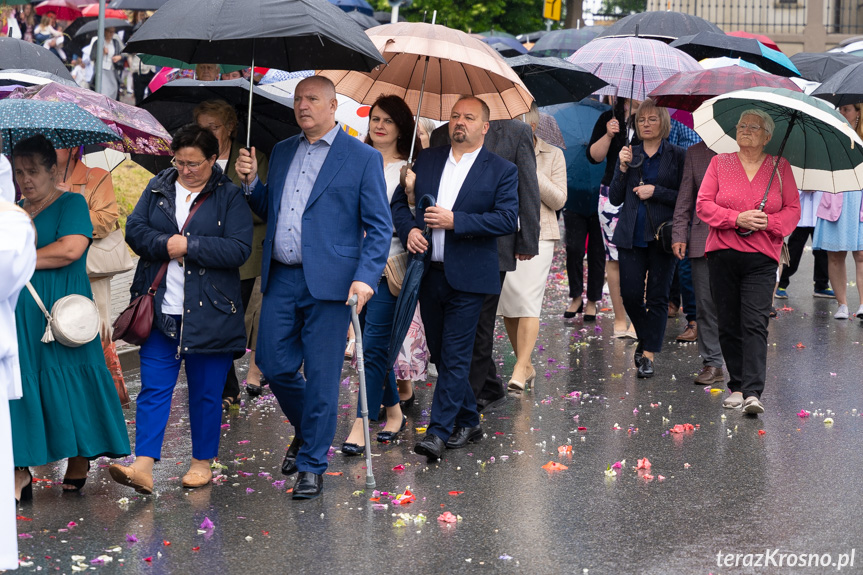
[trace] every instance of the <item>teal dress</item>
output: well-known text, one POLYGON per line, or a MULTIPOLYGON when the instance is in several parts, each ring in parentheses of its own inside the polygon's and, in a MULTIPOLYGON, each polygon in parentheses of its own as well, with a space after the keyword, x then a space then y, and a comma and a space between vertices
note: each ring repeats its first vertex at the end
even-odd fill
MULTIPOLYGON (((28 291, 23 289, 15 311, 23 391, 23 398, 9 402, 15 466, 36 466, 75 456, 82 456, 90 459, 102 456, 121 457, 130 454, 129 439, 120 402, 110 373, 107 369, 99 337, 78 348, 67 347, 55 342, 41 343, 47 321, 28 291)), ((92 238, 92 226, 86 201, 82 195, 66 191, 33 220, 38 234, 37 250, 67 235, 84 235, 92 238)), ((30 281, 49 312, 55 301, 67 295, 76 294, 93 297, 86 271, 86 252, 80 259, 62 268, 37 270, 30 281)))

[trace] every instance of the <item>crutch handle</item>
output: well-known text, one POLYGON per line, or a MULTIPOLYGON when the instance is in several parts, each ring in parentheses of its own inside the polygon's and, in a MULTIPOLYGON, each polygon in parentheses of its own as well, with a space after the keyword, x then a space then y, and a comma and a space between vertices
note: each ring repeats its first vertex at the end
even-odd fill
POLYGON ((348 305, 352 307, 356 307, 358 304, 358 298, 357 294, 353 294, 349 299, 348 301, 348 305))

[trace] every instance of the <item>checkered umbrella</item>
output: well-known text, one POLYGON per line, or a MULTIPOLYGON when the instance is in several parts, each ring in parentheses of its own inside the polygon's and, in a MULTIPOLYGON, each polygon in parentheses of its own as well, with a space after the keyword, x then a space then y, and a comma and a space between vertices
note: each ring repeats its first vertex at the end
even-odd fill
POLYGON ((800 91, 796 84, 789 79, 771 74, 751 70, 737 66, 726 67, 690 72, 680 72, 666 80, 649 94, 659 106, 674 108, 691 112, 697 108, 705 101, 716 96, 738 90, 759 86, 785 88, 794 91, 800 91))
POLYGON ((602 95, 616 95, 642 100, 661 83, 678 72, 703 70, 698 62, 686 54, 659 41, 633 37, 624 38, 597 38, 580 49, 566 60, 584 68, 610 84, 595 93, 602 95))

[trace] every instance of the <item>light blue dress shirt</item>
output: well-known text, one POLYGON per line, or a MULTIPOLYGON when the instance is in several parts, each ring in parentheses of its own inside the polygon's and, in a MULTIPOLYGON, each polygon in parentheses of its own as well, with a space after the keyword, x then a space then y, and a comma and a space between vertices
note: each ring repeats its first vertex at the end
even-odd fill
POLYGON ((308 200, 321 168, 327 157, 331 146, 341 126, 337 123, 335 127, 314 143, 310 144, 305 135, 301 134, 296 152, 286 175, 276 226, 273 250, 274 259, 288 265, 297 265, 302 263, 302 219, 308 200))

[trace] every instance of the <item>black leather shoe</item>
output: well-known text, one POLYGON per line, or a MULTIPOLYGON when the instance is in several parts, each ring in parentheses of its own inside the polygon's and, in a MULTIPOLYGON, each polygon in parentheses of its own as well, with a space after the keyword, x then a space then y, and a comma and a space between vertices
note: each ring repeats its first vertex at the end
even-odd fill
POLYGON ((417 454, 424 455, 430 460, 440 458, 446 447, 444 441, 440 438, 432 433, 427 432, 424 436, 422 440, 415 445, 414 450, 417 454))
POLYGON ((323 487, 323 475, 310 472, 303 471, 299 473, 292 492, 292 499, 312 499, 317 497, 321 494, 323 487))
POLYGON ((491 411, 505 404, 508 397, 505 394, 494 398, 480 398, 476 400, 477 408, 477 412, 491 411))
POLYGON ((640 340, 636 347, 635 352, 633 358, 635 367, 640 367, 642 356, 643 358, 643 344, 640 340))
POLYGON ((473 427, 456 427, 453 433, 445 444, 447 449, 459 449, 465 447, 470 443, 474 443, 480 441, 483 436, 483 430, 480 424, 473 427))
POLYGON ((646 357, 642 357, 638 368, 637 375, 638 378, 652 378, 654 375, 654 362, 646 357))
POLYGON ((350 456, 354 456, 363 454, 365 450, 365 446, 346 442, 342 444, 341 450, 343 455, 350 456))
POLYGON ((302 443, 296 435, 295 436, 287 450, 281 467, 282 474, 286 475, 290 475, 297 472, 296 462, 296 458, 302 443))
POLYGON ((402 424, 399 430, 394 432, 390 431, 382 431, 377 433, 376 438, 378 442, 387 442, 392 441, 397 438, 400 433, 406 429, 407 419, 406 415, 403 415, 403 419, 402 424))

